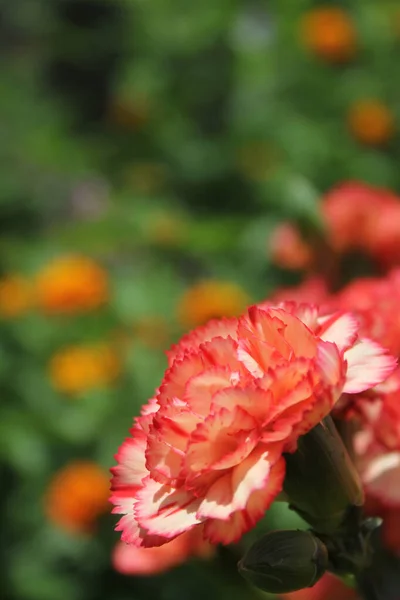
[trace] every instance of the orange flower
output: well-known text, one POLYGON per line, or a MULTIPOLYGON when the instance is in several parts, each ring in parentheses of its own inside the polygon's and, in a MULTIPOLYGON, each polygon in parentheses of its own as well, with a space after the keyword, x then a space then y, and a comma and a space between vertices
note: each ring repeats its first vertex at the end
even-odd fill
POLYGON ((356 48, 356 32, 351 19, 347 13, 338 7, 322 6, 306 13, 303 17, 301 24, 301 35, 303 43, 308 49, 316 55, 330 62, 346 62, 354 55, 356 48))
POLYGON ((353 136, 361 143, 374 146, 379 146, 385 144, 393 137, 395 130, 395 124, 393 115, 386 105, 378 100, 371 99, 357 102, 350 108, 348 115, 348 126, 353 136))
POLYGON ((83 256, 66 256, 54 260, 42 270, 37 279, 36 286, 37 300, 39 307, 46 312, 55 314, 60 313, 68 314, 96 309, 108 299, 109 292, 107 275, 103 268, 91 259, 83 256))
POLYGON ((28 281, 21 276, 17 275, 9 275, 0 280, 0 315, 4 318, 10 318, 17 317, 27 312, 32 303, 32 298, 31 287, 28 281))
POLYGON ((303 240, 298 230, 290 223, 284 223, 276 228, 269 241, 269 247, 272 262, 282 268, 294 270, 299 270, 307 268, 311 265, 313 258, 312 248, 303 240))
POLYGON ((56 525, 70 532, 87 532, 92 529, 97 518, 108 510, 109 479, 108 473, 91 461, 76 461, 68 464, 54 475, 46 492, 44 502, 46 517, 56 525))
POLYGON ((54 386, 58 391, 72 395, 81 393, 94 388, 107 386, 113 382, 118 375, 120 370, 120 366, 118 358, 112 348, 104 344, 95 346, 74 346, 68 347, 60 351, 52 357, 49 365, 50 377, 54 386))
POLYGON ((164 572, 178 565, 183 563, 192 556, 203 558, 210 558, 215 552, 214 547, 207 541, 203 539, 202 532, 198 529, 194 529, 179 536, 166 546, 150 548, 139 548, 119 541, 115 547, 112 556, 113 567, 119 572, 126 575, 135 575, 148 576, 164 572))
POLYGON ((242 312, 249 303, 249 299, 246 293, 236 284, 232 282, 226 282, 215 280, 205 280, 198 283, 186 291, 180 301, 178 308, 179 319, 184 327, 193 327, 204 324, 212 318, 237 316, 242 312))

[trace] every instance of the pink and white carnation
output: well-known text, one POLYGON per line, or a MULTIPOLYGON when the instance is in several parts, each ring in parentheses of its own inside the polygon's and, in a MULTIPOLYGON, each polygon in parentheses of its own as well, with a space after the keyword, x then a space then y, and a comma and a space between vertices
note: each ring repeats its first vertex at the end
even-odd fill
POLYGON ((168 353, 169 367, 155 396, 144 408, 116 456, 118 464, 113 470, 111 502, 115 505, 113 512, 122 515, 116 528, 125 542, 144 547, 161 546, 187 531, 198 527, 209 542, 226 544, 236 541, 258 521, 281 491, 285 474, 284 453, 296 451, 298 437, 306 433, 328 414, 342 393, 359 393, 384 381, 394 370, 396 361, 376 342, 358 337, 358 322, 351 314, 341 312, 321 317, 314 306, 288 303, 277 307, 252 307, 241 318, 215 320, 185 336, 168 353))

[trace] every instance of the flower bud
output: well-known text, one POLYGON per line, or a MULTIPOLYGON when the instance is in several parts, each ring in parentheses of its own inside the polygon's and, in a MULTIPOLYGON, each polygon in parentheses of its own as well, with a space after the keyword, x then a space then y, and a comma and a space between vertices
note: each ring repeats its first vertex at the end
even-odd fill
POLYGON ((286 474, 284 486, 284 490, 290 505, 319 533, 331 534, 341 527, 349 514, 356 514, 353 507, 361 507, 364 501, 362 486, 359 476, 342 440, 337 431, 331 418, 327 417, 307 434, 299 438, 297 452, 285 455, 286 463, 286 474))
POLYGON ((314 535, 310 532, 297 530, 277 530, 269 533, 253 544, 238 565, 239 573, 252 584, 265 592, 278 594, 291 592, 312 586, 321 578, 328 566, 329 557, 326 546, 314 535))

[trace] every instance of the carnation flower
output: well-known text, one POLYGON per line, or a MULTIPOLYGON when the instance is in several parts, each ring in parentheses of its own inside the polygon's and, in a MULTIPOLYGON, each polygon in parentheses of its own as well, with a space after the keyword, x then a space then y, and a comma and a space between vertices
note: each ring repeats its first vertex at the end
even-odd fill
POLYGON ((323 197, 322 211, 328 230, 328 235, 334 248, 339 251, 345 251, 356 248, 364 249, 368 246, 370 238, 373 233, 379 214, 383 206, 397 201, 395 196, 391 192, 356 181, 349 181, 336 186, 323 197), (356 230, 358 235, 353 235, 356 230))
POLYGON ((346 252, 350 250, 361 250, 373 258, 384 267, 395 265, 400 261, 399 251, 400 243, 400 204, 398 196, 383 188, 379 188, 355 181, 342 183, 331 190, 323 197, 322 210, 330 243, 336 252, 346 252), (357 235, 353 235, 356 230, 357 235))
POLYGON ((268 247, 272 262, 282 268, 293 270, 302 270, 310 267, 313 261, 313 251, 311 246, 303 239, 299 230, 294 224, 285 221, 274 230, 269 241, 268 247))
MULTIPOLYGON (((383 278, 361 278, 352 282, 327 302, 331 309, 336 309, 352 311, 357 317, 360 324, 360 331, 361 335, 372 338, 385 347, 396 357, 400 356, 400 318, 398 307, 400 300, 400 270, 396 269, 383 278)), ((367 424, 372 427, 377 440, 389 449, 400 449, 400 410, 398 400, 398 394, 400 387, 400 369, 398 368, 384 383, 367 392, 350 398, 343 397, 336 408, 345 409, 346 414, 357 414, 363 424, 367 424)))
POLYGON ((159 546, 196 527, 203 527, 204 537, 214 543, 229 543, 237 540, 259 520, 282 489, 285 472, 283 453, 295 451, 298 437, 306 433, 328 414, 342 393, 358 393, 383 381, 395 369, 395 361, 374 341, 358 338, 358 322, 349 314, 341 313, 320 317, 316 308, 310 305, 287 304, 280 307, 251 307, 243 317, 213 321, 187 335, 168 352, 169 367, 155 396, 136 419, 129 438, 122 445, 117 456, 118 465, 113 468, 112 498, 115 513, 123 515, 117 526, 123 541, 139 546, 159 546))
POLYGON ((385 269, 389 268, 400 263, 400 201, 398 197, 395 201, 386 203, 382 205, 374 227, 371 232, 367 245, 368 251, 371 256, 375 257, 379 265, 385 269))
POLYGON ((214 552, 214 548, 210 543, 203 539, 201 528, 196 528, 179 536, 173 540, 167 545, 151 548, 141 548, 122 542, 118 542, 114 548, 112 555, 112 563, 116 571, 126 575, 148 576, 165 572, 183 563, 191 557, 208 558, 212 556, 214 552))
POLYGON ((362 334, 374 339, 386 347, 396 356, 400 355, 400 314, 398 308, 400 300, 400 269, 395 269, 385 277, 379 278, 375 277, 359 278, 351 282, 338 293, 330 299, 329 306, 340 310, 351 311, 357 315, 362 334))

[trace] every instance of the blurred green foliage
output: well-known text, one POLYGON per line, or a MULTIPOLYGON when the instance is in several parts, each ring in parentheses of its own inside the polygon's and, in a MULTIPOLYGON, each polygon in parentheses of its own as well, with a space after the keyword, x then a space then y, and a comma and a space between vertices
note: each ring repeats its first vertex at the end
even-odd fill
MULTIPOLYGON (((306 50, 299 40, 299 18, 322 3, 314 1, 205 0, 201 2, 120 0, 20 0, 0 8, 0 43, 3 59, 0 81, 1 146, 0 153, 0 267, 3 273, 33 277, 54 257, 71 253, 93 256, 108 271, 111 291, 107 305, 86 315, 48 316, 35 309, 0 323, 0 384, 2 391, 0 419, 0 456, 3 487, 0 515, 2 528, 0 572, 7 600, 129 599, 251 598, 256 594, 241 581, 226 549, 211 564, 196 560, 167 574, 146 579, 121 576, 113 570, 109 556, 119 536, 113 532, 115 517, 103 516, 94 535, 65 532, 45 518, 43 497, 54 472, 75 459, 90 459, 107 469, 141 405, 151 396, 165 369, 164 349, 184 331, 176 310, 186 288, 202 278, 233 281, 245 289, 253 301, 261 300, 278 286, 296 280, 273 266, 268 255, 268 238, 278 222, 288 217, 305 226, 319 227, 318 198, 335 182, 355 178, 400 190, 398 128, 383 146, 368 147, 353 137, 346 120, 350 104, 373 97, 386 105, 397 125, 400 115, 398 65, 400 41, 400 16, 396 3, 370 0, 337 2, 351 18, 357 33, 357 55, 345 65, 331 64, 306 50), (52 386, 47 363, 64 346, 111 340, 117 332, 132 338, 121 352, 122 372, 115 385, 82 393, 72 400, 52 386), (133 325, 156 318, 166 323, 167 336, 158 347, 136 333, 133 325)), ((293 515, 279 504, 261 526, 293 525, 293 515)))

